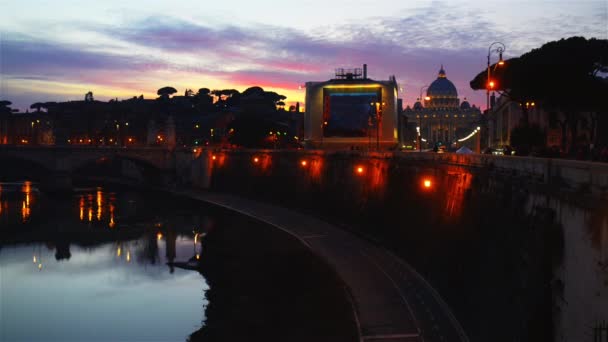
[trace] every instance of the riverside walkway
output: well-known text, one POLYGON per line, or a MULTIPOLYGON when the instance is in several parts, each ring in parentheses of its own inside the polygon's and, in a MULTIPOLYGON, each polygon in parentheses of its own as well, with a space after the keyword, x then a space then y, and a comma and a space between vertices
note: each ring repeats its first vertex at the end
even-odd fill
POLYGON ((186 190, 175 193, 216 205, 254 218, 289 233, 310 248, 313 253, 327 262, 337 273, 351 293, 361 341, 369 342, 378 341, 396 342, 433 341, 468 341, 462 328, 438 294, 412 267, 386 250, 352 234, 321 220, 288 209, 227 194, 186 190))

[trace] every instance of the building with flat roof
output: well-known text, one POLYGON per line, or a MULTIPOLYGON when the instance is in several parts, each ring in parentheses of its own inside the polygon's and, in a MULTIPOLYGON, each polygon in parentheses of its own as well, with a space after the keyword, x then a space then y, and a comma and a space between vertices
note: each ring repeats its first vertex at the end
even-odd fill
POLYGON ((336 69, 335 78, 324 82, 306 82, 306 107, 304 123, 304 141, 308 147, 317 148, 387 148, 396 146, 398 142, 397 130, 398 126, 398 85, 394 76, 389 77, 389 80, 381 81, 372 80, 367 77, 367 67, 365 64, 362 69, 336 69))

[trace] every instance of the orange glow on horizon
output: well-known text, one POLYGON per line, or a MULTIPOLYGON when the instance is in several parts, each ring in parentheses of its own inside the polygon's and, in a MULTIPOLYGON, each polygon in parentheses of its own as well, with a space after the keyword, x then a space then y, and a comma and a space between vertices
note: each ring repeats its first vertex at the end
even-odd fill
MULTIPOLYGON (((115 79, 124 78, 124 72, 106 72, 98 81, 94 79, 84 83, 50 81, 44 80, 6 79, 6 85, 11 89, 30 92, 32 91, 57 96, 66 100, 81 97, 83 88, 90 89, 94 92, 96 100, 106 101, 113 99, 126 100, 132 98, 134 93, 141 94, 147 99, 155 99, 159 96, 156 93, 157 89, 163 86, 167 77, 164 70, 147 70, 145 80, 138 77, 133 77, 133 82, 126 85, 103 84, 105 79, 115 79), (156 84, 155 79, 160 80, 156 84)), ((193 72, 176 70, 173 75, 175 81, 172 85, 182 93, 184 89, 198 89, 202 83, 209 89, 236 89, 242 92, 251 86, 260 86, 266 91, 274 91, 287 97, 285 109, 299 102, 301 112, 305 110, 304 101, 305 92, 298 89, 298 84, 292 84, 288 82, 272 82, 257 78, 253 79, 240 75, 230 83, 225 78, 193 72)))

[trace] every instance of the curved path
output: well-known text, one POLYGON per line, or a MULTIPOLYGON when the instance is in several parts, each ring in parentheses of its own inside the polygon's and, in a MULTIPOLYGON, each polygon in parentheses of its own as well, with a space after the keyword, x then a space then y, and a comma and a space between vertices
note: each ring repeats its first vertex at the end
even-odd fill
POLYGON ((466 335, 446 304, 432 287, 409 265, 386 250, 323 221, 300 213, 270 204, 257 202, 232 195, 197 191, 176 191, 175 193, 203 201, 244 214, 276 227, 296 237, 333 267, 349 289, 353 300, 358 321, 361 341, 384 341, 388 342, 401 341, 468 341, 466 335))

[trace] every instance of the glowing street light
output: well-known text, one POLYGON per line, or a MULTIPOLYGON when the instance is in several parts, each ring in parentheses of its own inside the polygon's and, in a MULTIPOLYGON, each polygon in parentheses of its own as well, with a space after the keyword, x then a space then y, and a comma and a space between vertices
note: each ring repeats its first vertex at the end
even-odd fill
POLYGON ((496 66, 502 66, 505 64, 502 55, 506 48, 504 44, 500 42, 495 42, 490 45, 488 49, 487 62, 487 83, 486 90, 487 104, 486 108, 489 114, 490 104, 489 95, 490 89, 494 90, 495 84, 492 80, 491 82, 490 61, 490 57, 492 53, 499 53, 499 60, 496 66), (496 44, 497 47, 493 49, 496 44))
POLYGON ((382 117, 382 108, 385 104, 385 102, 373 102, 369 104, 375 109, 376 127, 376 147, 378 151, 380 149, 379 142, 380 128, 382 117))
POLYGON ((361 166, 356 167, 356 170, 355 170, 358 175, 362 175, 364 172, 364 168, 361 166))
POLYGON ((432 186, 432 181, 429 179, 424 179, 423 183, 423 187, 427 189, 430 189, 432 186))
MULTIPOLYGON (((417 130, 417 139, 418 149, 420 153, 422 150, 422 138, 421 134, 422 122, 422 115, 418 115, 419 122, 417 130)), ((419 96, 418 100, 422 102, 422 97, 423 91, 429 87, 431 85, 425 85, 420 88, 419 96)), ((432 97, 428 96, 425 96, 424 99, 426 101, 430 101, 432 97)))

